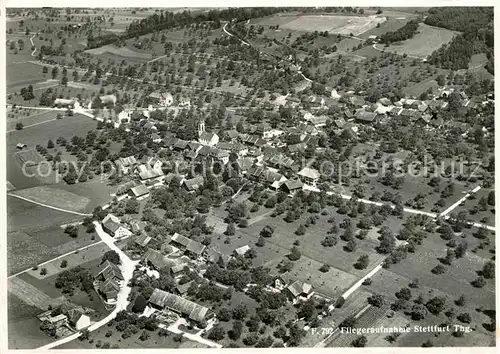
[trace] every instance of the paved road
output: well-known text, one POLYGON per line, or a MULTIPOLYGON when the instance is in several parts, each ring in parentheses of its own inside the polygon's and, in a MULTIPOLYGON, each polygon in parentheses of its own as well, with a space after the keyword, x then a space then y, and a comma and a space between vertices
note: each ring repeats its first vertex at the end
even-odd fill
MULTIPOLYGON (((128 299, 131 289, 128 285, 129 282, 132 278, 135 267, 138 263, 138 261, 133 261, 119 248, 115 245, 113 237, 112 237, 103 230, 101 224, 95 221, 94 224, 95 225, 97 234, 101 237, 102 241, 106 243, 110 249, 114 250, 119 254, 121 262, 120 269, 124 278, 123 285, 119 291, 116 305, 114 310, 107 316, 101 320, 91 325, 88 329, 91 332, 96 330, 105 325, 115 318, 118 312, 125 310, 129 303, 128 299)), ((77 333, 41 347, 37 349, 45 350, 51 349, 76 339, 82 334, 78 331, 77 333)))
POLYGON ((476 186, 472 191, 468 193, 462 198, 448 208, 439 215, 442 217, 443 217, 450 213, 451 211, 457 207, 468 198, 471 194, 475 193, 481 189, 481 186, 476 186))

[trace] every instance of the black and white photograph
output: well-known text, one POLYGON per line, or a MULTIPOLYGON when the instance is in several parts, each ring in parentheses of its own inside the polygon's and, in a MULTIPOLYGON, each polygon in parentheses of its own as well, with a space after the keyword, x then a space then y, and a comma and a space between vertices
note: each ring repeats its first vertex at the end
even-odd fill
MULTIPOLYGON (((330 349, 363 348, 450 348, 489 353, 496 347, 495 228, 495 107, 494 6, 422 6, 418 1, 395 6, 354 6, 349 2, 335 2, 330 6, 296 6, 210 3, 203 7, 174 7, 185 3, 170 2, 163 7, 77 7, 86 3, 32 7, 18 1, 3 4, 5 144, 5 231, 2 242, 5 255, 3 307, 6 349, 39 351, 119 349, 169 349, 286 348, 330 349)), ((99 6, 120 6, 115 2, 99 6)))

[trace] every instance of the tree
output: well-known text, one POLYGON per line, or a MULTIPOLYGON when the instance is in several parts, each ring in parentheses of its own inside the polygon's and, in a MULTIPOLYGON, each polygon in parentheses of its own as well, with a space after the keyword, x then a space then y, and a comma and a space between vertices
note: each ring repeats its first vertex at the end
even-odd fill
POLYGON ((233 326, 232 328, 228 333, 229 338, 233 340, 238 340, 241 336, 243 329, 243 324, 241 321, 237 320, 233 322, 233 326))
POLYGON ((354 265, 356 269, 366 269, 369 263, 369 256, 365 254, 359 257, 355 265, 354 265))
POLYGON ((209 332, 208 337, 208 339, 216 341, 219 341, 225 338, 225 332, 222 326, 217 325, 209 332))
POLYGON ((135 313, 142 313, 147 305, 147 301, 142 294, 139 294, 136 298, 133 305, 132 310, 135 313))
POLYGON ((328 272, 330 270, 330 266, 329 265, 325 263, 326 264, 324 264, 319 268, 319 272, 320 271, 324 273, 328 272))
POLYGON ((49 139, 47 144, 47 148, 50 149, 54 148, 54 144, 52 140, 50 139, 49 139))
POLYGON ((411 313, 411 318, 414 320, 420 320, 425 318, 427 314, 427 310, 423 305, 419 304, 415 304, 412 308, 411 313))
POLYGON ((495 277, 495 266, 494 262, 490 261, 488 261, 483 267, 481 274, 484 278, 489 279, 494 279, 495 277))
POLYGON ((375 294, 367 298, 369 304, 376 307, 382 307, 384 303, 384 297, 380 294, 375 294))
POLYGON ((481 288, 485 286, 486 285, 486 281, 484 277, 483 276, 479 276, 479 277, 475 279, 475 280, 471 282, 472 285, 477 288, 481 288))
POLYGON ((288 254, 288 258, 292 261, 296 261, 300 259, 301 257, 301 253, 299 249, 295 246, 293 246, 289 255, 288 254))
POLYGON ((274 232, 274 228, 272 226, 268 225, 267 225, 261 230, 260 235, 261 236, 266 238, 270 238, 273 234, 274 232))
POLYGON ((139 213, 140 207, 140 206, 139 202, 135 199, 129 199, 126 203, 125 209, 125 213, 130 214, 134 214, 139 213))
POLYGON ((236 230, 235 226, 233 222, 230 222, 227 227, 225 233, 225 235, 230 236, 234 235, 236 231, 236 230))
POLYGON ((232 315, 233 319, 238 320, 242 320, 247 316, 248 312, 246 305, 242 304, 238 304, 232 311, 232 315))
POLYGON ((119 265, 121 262, 119 254, 115 251, 114 250, 110 250, 105 253, 102 259, 101 263, 103 263, 107 260, 108 260, 112 263, 119 265))
POLYGON ((47 269, 45 268, 41 268, 40 272, 40 276, 41 275, 43 276, 47 274, 47 269))
POLYGON ((495 204, 495 193, 494 191, 490 191, 488 195, 487 202, 490 206, 494 206, 495 204))
POLYGON ((359 337, 352 341, 351 345, 354 347, 365 347, 367 340, 365 336, 359 336, 359 337))
POLYGON ((303 224, 299 225, 299 226, 295 232, 296 235, 301 236, 305 234, 306 230, 305 226, 303 224))
POLYGON ((263 247, 265 244, 265 240, 261 235, 258 239, 257 243, 256 241, 256 246, 261 247, 263 247))
POLYGON ((24 126, 22 123, 16 123, 15 128, 17 130, 22 130, 24 126))
POLYGON ((90 336, 90 332, 87 328, 80 330, 80 340, 88 340, 90 336))
POLYGON ((64 232, 74 238, 76 238, 78 235, 78 228, 74 225, 69 225, 65 228, 64 232))
POLYGON ((422 347, 426 348, 427 347, 433 347, 434 345, 430 339, 427 340, 427 341, 422 344, 422 347))
POLYGON ((457 316, 457 318, 458 320, 464 323, 471 323, 471 317, 469 313, 462 313, 457 316))
POLYGON ((435 297, 431 299, 425 304, 425 306, 428 311, 435 315, 438 315, 444 308, 446 303, 446 299, 443 297, 435 297))
POLYGON ((61 268, 66 268, 68 263, 67 260, 63 260, 60 265, 61 268))
POLYGON ((466 302, 466 297, 462 294, 455 302, 456 305, 459 306, 465 306, 466 302))
POLYGON ((398 299, 403 299, 401 300, 409 301, 410 300, 412 296, 411 291, 409 288, 402 288, 400 291, 395 294, 398 299))

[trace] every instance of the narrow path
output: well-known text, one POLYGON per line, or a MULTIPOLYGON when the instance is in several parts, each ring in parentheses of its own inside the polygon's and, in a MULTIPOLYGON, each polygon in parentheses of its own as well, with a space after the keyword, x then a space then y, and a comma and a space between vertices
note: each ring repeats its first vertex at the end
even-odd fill
MULTIPOLYGON (((23 129, 39 125, 43 124, 57 120, 57 118, 56 118, 45 121, 36 123, 24 126, 23 125, 23 129)), ((18 131, 17 129, 13 129, 6 131, 6 133, 8 133, 18 131)))
MULTIPOLYGON (((94 246, 99 244, 104 241, 99 241, 82 247, 66 253, 39 264, 36 266, 40 267, 47 264, 59 259, 63 258, 74 253, 94 246)), ((10 279, 18 276, 32 269, 34 267, 29 268, 12 275, 8 276, 8 279, 10 279)))
MULTIPOLYGON (((35 34, 30 38, 31 46, 34 47, 33 37, 34 39, 36 36, 36 34, 35 34)), ((31 54, 31 56, 35 56, 35 53, 37 49, 36 50, 36 46, 31 54)))
MULTIPOLYGON (((131 289, 128 284, 132 278, 135 267, 139 262, 137 261, 132 261, 120 248, 115 245, 113 237, 112 237, 103 230, 101 224, 95 221, 94 224, 95 225, 97 234, 101 237, 102 241, 107 244, 109 248, 115 251, 119 254, 121 262, 119 266, 124 279, 123 284, 119 291, 116 305, 113 311, 103 319, 93 324, 87 328, 90 332, 95 331, 113 320, 120 311, 125 310, 129 303, 128 297, 131 291, 131 289)), ((53 348, 69 342, 78 338, 82 334, 78 332, 72 335, 38 348, 38 349, 45 350, 53 348)))
POLYGON ((82 213, 74 211, 64 209, 56 207, 42 203, 31 200, 31 199, 10 193, 8 193, 8 197, 9 196, 23 200, 35 204, 52 209, 59 211, 77 215, 82 216, 92 216, 92 214, 82 213))

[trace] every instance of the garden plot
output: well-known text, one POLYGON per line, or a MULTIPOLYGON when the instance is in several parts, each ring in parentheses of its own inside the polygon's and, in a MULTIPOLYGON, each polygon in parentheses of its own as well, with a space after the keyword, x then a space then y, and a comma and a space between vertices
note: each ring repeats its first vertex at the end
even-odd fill
POLYGON ((101 47, 87 50, 84 52, 94 55, 111 54, 122 57, 133 58, 148 60, 152 59, 152 54, 144 53, 140 53, 132 50, 126 47, 119 48, 109 45, 101 47))

